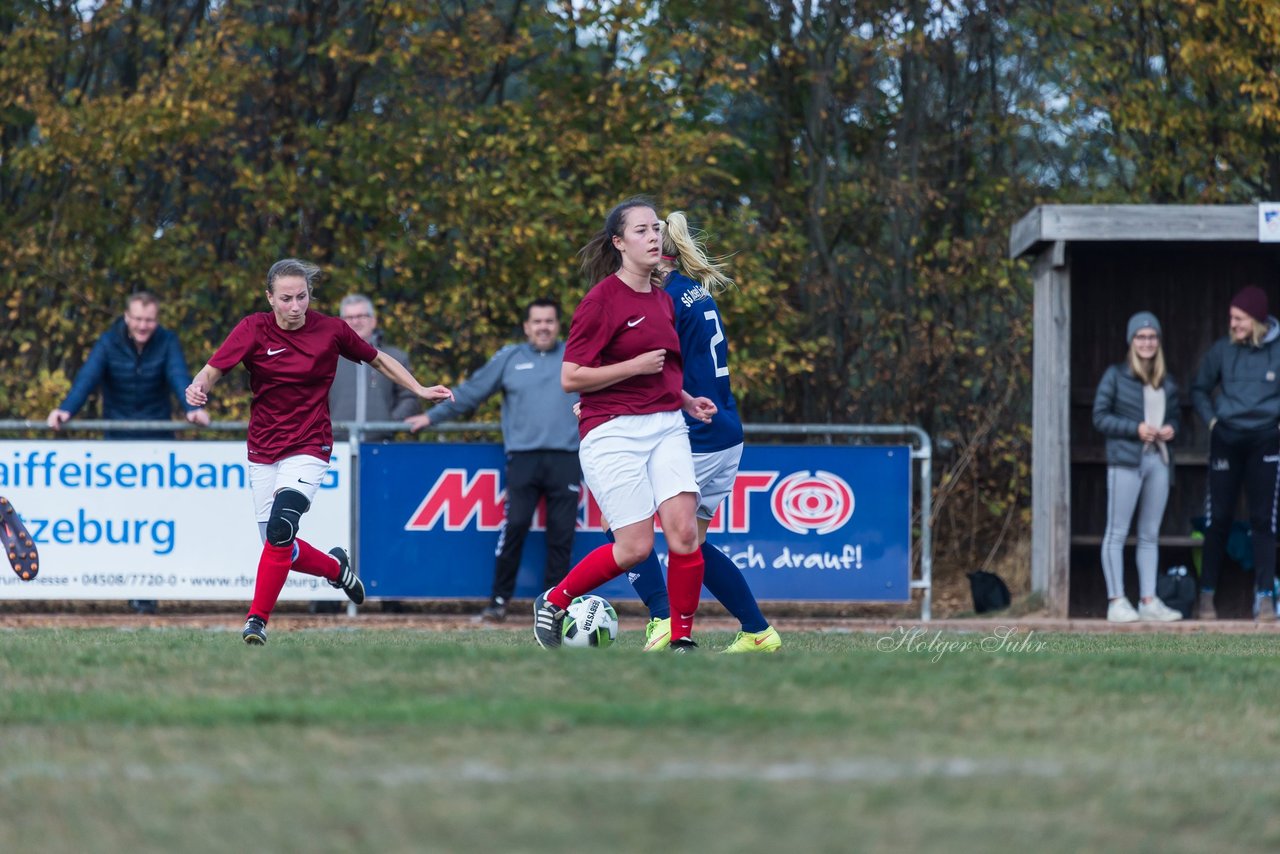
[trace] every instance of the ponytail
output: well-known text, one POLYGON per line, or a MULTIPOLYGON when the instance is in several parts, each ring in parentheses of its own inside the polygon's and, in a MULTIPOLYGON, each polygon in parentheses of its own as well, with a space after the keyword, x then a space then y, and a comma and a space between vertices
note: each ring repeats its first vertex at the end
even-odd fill
POLYGON ((734 281, 724 273, 724 264, 728 257, 708 258, 704 249, 701 233, 690 230, 685 213, 677 211, 668 215, 663 233, 663 254, 677 259, 686 274, 701 283, 709 293, 714 295, 734 286, 734 281))
POLYGON ((611 237, 605 229, 600 229, 578 253, 581 263, 581 271, 586 281, 591 284, 597 283, 618 270, 621 265, 621 255, 613 245, 611 237))

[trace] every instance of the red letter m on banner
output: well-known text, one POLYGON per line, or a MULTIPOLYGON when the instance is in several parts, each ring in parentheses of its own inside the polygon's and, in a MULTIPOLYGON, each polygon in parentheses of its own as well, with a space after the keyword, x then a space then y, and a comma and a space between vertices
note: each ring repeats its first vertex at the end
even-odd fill
POLYGON ((495 469, 478 469, 471 480, 467 481, 467 469, 445 469, 405 525, 405 530, 432 530, 443 517, 443 529, 449 531, 461 531, 468 527, 474 516, 477 530, 484 531, 499 530, 504 518, 503 498, 499 485, 499 472, 495 469))

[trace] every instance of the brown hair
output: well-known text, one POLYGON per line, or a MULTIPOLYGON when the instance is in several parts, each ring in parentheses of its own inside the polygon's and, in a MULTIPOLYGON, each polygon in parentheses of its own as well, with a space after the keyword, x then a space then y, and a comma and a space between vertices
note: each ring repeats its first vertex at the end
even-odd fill
POLYGON ((629 211, 635 208, 657 209, 654 200, 644 196, 634 196, 615 206, 607 216, 604 225, 578 253, 581 260, 581 270, 588 283, 595 284, 621 269, 621 253, 613 244, 613 237, 622 235, 626 222, 626 216, 629 211))
POLYGON ((288 277, 300 277, 305 279, 309 291, 320 274, 319 266, 294 258, 288 258, 275 262, 270 269, 267 276, 267 289, 268 293, 274 293, 274 284, 279 278, 288 277))

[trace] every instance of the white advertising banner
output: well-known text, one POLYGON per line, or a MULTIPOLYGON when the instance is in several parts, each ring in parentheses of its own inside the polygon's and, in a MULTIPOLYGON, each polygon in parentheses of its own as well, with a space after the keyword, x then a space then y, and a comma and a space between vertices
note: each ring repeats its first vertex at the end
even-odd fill
POLYGON ((1258 242, 1271 243, 1280 242, 1280 203, 1274 202, 1260 202, 1258 206, 1258 242))
MULTIPOLYGON (((231 442, 127 441, 0 441, 0 493, 12 502, 37 545, 41 564, 37 578, 26 583, 7 570, 0 574, 0 599, 84 599, 251 600, 262 542, 253 509, 244 440, 231 442)), ((308 513, 303 515, 300 536, 324 552, 336 544, 350 549, 350 463, 341 445, 308 513)), ((280 598, 299 600, 345 600, 345 595, 320 578, 293 572, 280 598)))

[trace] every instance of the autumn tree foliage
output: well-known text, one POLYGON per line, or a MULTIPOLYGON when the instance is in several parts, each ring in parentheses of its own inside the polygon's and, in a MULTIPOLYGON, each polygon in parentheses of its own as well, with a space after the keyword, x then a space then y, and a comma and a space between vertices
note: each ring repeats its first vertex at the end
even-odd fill
MULTIPOLYGON (((242 314, 263 308, 263 274, 274 259, 297 254, 325 267, 316 305, 329 311, 351 290, 372 296, 389 340, 410 350, 416 372, 433 381, 454 382, 517 333, 520 305, 549 293, 571 310, 585 289, 574 257, 615 202, 636 192, 654 195, 663 211, 683 209, 707 232, 712 252, 730 255, 738 287, 723 297, 744 413, 750 422, 916 423, 948 447, 935 467, 941 568, 982 564, 1028 531, 1030 284, 1026 271, 1006 258, 1008 227, 1038 201, 1246 201, 1280 191, 1279 7, 1265 0, 1025 0, 659 0, 655 2, 312 0, 147 0, 91 2, 7 3, 0 11, 0 287, 5 304, 0 413, 39 419, 59 400, 94 340, 134 289, 152 289, 164 299, 161 320, 180 334, 194 370, 242 314)), ((244 417, 249 400, 234 373, 217 402, 220 416, 244 417)))

